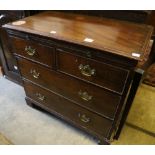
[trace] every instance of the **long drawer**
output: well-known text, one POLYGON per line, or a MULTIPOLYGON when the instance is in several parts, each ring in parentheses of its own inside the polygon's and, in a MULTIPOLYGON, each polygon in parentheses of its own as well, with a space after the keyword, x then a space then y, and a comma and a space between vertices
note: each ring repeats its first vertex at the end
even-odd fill
POLYGON ((27 96, 32 99, 38 102, 44 106, 54 111, 63 117, 68 119, 83 128, 92 131, 90 132, 94 132, 98 135, 105 137, 107 137, 109 131, 112 125, 112 121, 110 121, 91 112, 59 96, 46 90, 31 83, 26 81, 24 81, 24 86, 26 93, 27 96))
POLYGON ((50 90, 59 94, 71 100, 84 107, 102 115, 109 118, 113 119, 119 103, 120 103, 121 97, 118 95, 111 92, 109 92, 99 87, 90 84, 79 80, 61 73, 56 72, 48 69, 43 66, 40 65, 27 60, 26 59, 18 58, 18 61, 20 68, 21 73, 23 77, 46 88, 50 89, 50 90))
POLYGON ((78 56, 65 51, 62 49, 57 49, 56 54, 57 52, 57 62, 58 70, 65 73, 75 76, 75 77, 89 81, 100 86, 116 92, 122 95, 125 85, 128 75, 128 70, 123 69, 115 66, 104 63, 99 62, 94 60, 78 56))
POLYGON ((15 53, 19 55, 27 58, 38 62, 46 65, 50 67, 52 67, 54 63, 54 47, 49 47, 37 42, 32 40, 28 40, 20 38, 14 36, 10 36, 11 43, 14 54, 15 53))

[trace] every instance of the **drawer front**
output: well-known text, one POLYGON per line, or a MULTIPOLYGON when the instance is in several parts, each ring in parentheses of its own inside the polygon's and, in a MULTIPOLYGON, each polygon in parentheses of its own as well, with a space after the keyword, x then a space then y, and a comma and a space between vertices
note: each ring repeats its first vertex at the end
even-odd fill
POLYGON ((122 94, 124 89, 125 84, 128 76, 128 71, 114 66, 92 60, 74 55, 66 52, 63 52, 59 50, 57 50, 57 55, 58 61, 57 59, 58 70, 65 73, 78 77, 78 78, 86 80, 98 85, 106 88, 110 90, 118 92, 120 94, 122 94))
POLYGON ((13 52, 21 56, 23 56, 29 59, 34 60, 41 63, 46 65, 50 67, 54 64, 54 48, 45 46, 39 43, 34 42, 36 41, 29 40, 25 40, 21 38, 10 36, 12 46, 13 50, 13 52))
POLYGON ((118 95, 107 91, 101 88, 87 83, 61 73, 55 72, 48 69, 42 66, 29 61, 24 59, 18 58, 18 62, 20 67, 21 73, 23 77, 55 92, 64 96, 80 105, 84 107, 100 114, 106 117, 110 118, 114 118, 115 113, 117 109, 118 104, 120 103, 121 97, 118 95))
POLYGON ((95 114, 63 98, 42 88, 28 82, 24 81, 24 85, 26 93, 27 96, 32 99, 38 102, 44 106, 48 108, 62 116, 70 120, 76 124, 80 125, 82 128, 86 129, 91 130, 91 131, 103 136, 106 137, 112 125, 112 121, 110 121, 95 114))

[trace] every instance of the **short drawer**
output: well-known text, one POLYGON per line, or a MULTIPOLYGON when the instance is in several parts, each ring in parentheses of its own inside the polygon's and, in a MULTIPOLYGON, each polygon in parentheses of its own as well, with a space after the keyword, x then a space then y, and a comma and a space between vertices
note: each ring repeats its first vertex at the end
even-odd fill
POLYGON ((103 116, 113 119, 116 111, 122 97, 109 91, 105 90, 101 88, 77 79, 64 74, 53 71, 46 68, 42 66, 29 61, 24 59, 19 58, 18 61, 20 68, 22 76, 27 79, 44 87, 61 95, 86 108, 103 116))
POLYGON ((106 137, 112 125, 112 121, 110 121, 95 114, 73 103, 68 100, 64 99, 64 98, 57 95, 46 90, 31 83, 24 81, 24 85, 26 93, 27 96, 32 99, 38 102, 42 105, 48 108, 52 113, 53 111, 59 115, 63 118, 66 118, 76 124, 82 128, 83 128, 86 130, 91 130, 89 131, 94 132, 98 135, 102 135, 104 137, 106 137))
POLYGON ((51 67, 54 63, 54 48, 52 47, 50 47, 43 45, 40 43, 30 40, 28 40, 12 36, 10 36, 11 44, 12 44, 13 52, 16 53, 16 54, 27 58, 38 62, 48 66, 51 67))
POLYGON ((73 54, 65 52, 61 52, 63 51, 61 49, 57 49, 57 63, 58 69, 61 73, 62 72, 75 76, 75 77, 89 81, 100 86, 119 93, 120 94, 122 94, 124 89, 125 84, 128 76, 128 71, 111 65, 95 61, 96 60, 88 59, 83 57, 77 56, 73 54))

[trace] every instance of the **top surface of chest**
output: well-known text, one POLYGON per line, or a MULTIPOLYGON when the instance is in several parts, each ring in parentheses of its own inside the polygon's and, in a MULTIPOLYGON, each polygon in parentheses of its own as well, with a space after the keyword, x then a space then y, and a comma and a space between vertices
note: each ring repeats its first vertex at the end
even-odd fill
POLYGON ((137 24, 126 22, 109 19, 74 14, 70 14, 58 12, 52 12, 48 11, 50 12, 45 12, 32 16, 23 19, 24 23, 20 24, 19 22, 15 22, 4 25, 4 27, 16 30, 35 34, 47 37, 74 43, 88 47, 94 48, 99 50, 108 52, 123 56, 131 59, 142 60, 145 53, 147 51, 148 43, 152 33, 152 27, 147 25, 137 24))

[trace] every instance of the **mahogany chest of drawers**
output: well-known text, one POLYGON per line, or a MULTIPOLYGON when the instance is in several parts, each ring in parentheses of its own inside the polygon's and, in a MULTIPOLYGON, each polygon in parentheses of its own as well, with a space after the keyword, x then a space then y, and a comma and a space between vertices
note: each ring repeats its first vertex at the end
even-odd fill
POLYGON ((140 75, 138 78, 136 71, 138 62, 143 60, 148 49, 150 38, 152 34, 152 27, 145 25, 141 25, 109 19, 102 19, 95 17, 91 17, 82 15, 53 12, 44 12, 39 14, 22 19, 22 20, 7 24, 2 27, 7 36, 7 40, 9 44, 9 50, 11 50, 17 59, 19 69, 22 76, 24 88, 26 93, 26 101, 31 106, 36 105, 46 110, 79 128, 91 134, 95 137, 99 139, 101 143, 108 144, 114 139, 118 137, 137 88, 140 80, 140 75))

